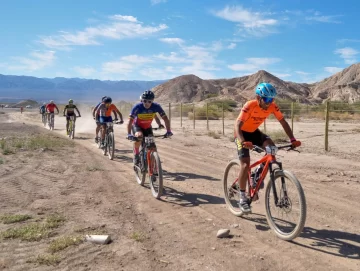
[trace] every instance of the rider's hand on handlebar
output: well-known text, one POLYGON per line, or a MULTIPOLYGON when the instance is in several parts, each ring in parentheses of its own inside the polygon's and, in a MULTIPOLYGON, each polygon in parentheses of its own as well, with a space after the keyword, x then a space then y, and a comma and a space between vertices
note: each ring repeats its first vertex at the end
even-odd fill
POLYGON ((126 139, 131 140, 133 140, 134 136, 132 134, 128 134, 126 138, 126 139))
POLYGON ((241 143, 243 148, 249 149, 253 149, 253 147, 254 147, 252 142, 248 141, 245 141, 241 143))
POLYGON ((293 138, 290 140, 293 148, 300 147, 301 146, 301 142, 297 140, 294 138, 293 138))

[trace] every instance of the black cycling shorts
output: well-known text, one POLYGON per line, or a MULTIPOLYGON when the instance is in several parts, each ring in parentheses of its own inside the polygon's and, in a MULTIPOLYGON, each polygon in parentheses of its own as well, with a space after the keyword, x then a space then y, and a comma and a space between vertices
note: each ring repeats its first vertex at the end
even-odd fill
MULTIPOLYGON (((253 132, 248 132, 242 131, 245 141, 253 142, 251 143, 254 145, 258 145, 256 146, 262 147, 264 142, 268 139, 270 139, 271 138, 267 135, 263 133, 258 129, 257 129, 253 132)), ((250 157, 249 149, 245 148, 242 148, 242 145, 240 141, 236 138, 235 141, 235 145, 236 143, 239 158, 245 158, 250 157)))
POLYGON ((69 121, 70 120, 70 116, 74 116, 76 121, 76 114, 74 113, 67 113, 66 116, 66 120, 69 121))
POLYGON ((145 129, 142 128, 138 126, 134 125, 132 127, 132 131, 135 136, 136 131, 137 132, 142 132, 144 137, 148 136, 153 135, 153 132, 152 127, 145 129))

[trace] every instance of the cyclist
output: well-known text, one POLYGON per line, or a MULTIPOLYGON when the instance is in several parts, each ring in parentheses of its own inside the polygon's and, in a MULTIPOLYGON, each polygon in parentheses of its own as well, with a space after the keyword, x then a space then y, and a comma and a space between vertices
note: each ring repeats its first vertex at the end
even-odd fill
POLYGON ((50 117, 52 113, 53 115, 56 108, 58 114, 59 112, 59 110, 57 106, 54 102, 52 99, 49 104, 46 105, 46 111, 48 114, 48 122, 50 127, 50 117))
MULTIPOLYGON (((157 113, 163 118, 167 131, 166 136, 172 136, 173 134, 171 131, 170 122, 164 111, 161 106, 157 103, 153 102, 155 97, 154 93, 148 89, 140 96, 141 102, 135 105, 132 109, 129 118, 127 129, 128 134, 127 139, 132 140, 134 136, 139 137, 148 136, 153 134, 151 124, 157 113)), ((142 142, 134 142, 134 164, 139 164, 140 160, 139 153, 139 149, 142 142)))
POLYGON ((248 203, 245 191, 250 161, 249 149, 253 149, 253 144, 264 148, 267 146, 273 146, 275 145, 269 136, 261 132, 258 128, 272 112, 282 126, 285 132, 288 136, 293 147, 295 148, 300 146, 301 142, 296 140, 290 127, 280 111, 274 100, 277 94, 276 90, 270 83, 261 83, 257 85, 255 92, 257 99, 248 101, 243 107, 238 117, 234 127, 235 137, 235 142, 237 146, 238 155, 240 160, 239 184, 240 188, 240 199, 239 206, 242 212, 246 213, 250 213, 251 209, 248 203))
POLYGON ((73 104, 73 100, 71 99, 69 99, 69 101, 68 105, 65 106, 63 112, 63 116, 66 117, 66 133, 68 136, 69 132, 68 134, 69 121, 71 116, 74 116, 74 123, 76 120, 76 115, 74 111, 76 110, 78 114, 79 117, 81 117, 81 115, 77 107, 73 104), (66 116, 65 114, 66 111, 66 116))
POLYGON ((95 120, 96 124, 96 128, 95 143, 98 143, 98 134, 100 130, 100 128, 99 115, 95 115, 95 113, 97 109, 102 102, 106 96, 104 96, 101 98, 101 102, 100 102, 94 107, 92 112, 94 120, 95 120))
POLYGON ((39 112, 42 116, 42 120, 43 122, 45 117, 46 119, 46 114, 45 116, 46 112, 46 103, 44 102, 39 108, 39 112))
POLYGON ((119 114, 120 120, 120 124, 124 123, 123 122, 123 117, 121 113, 113 103, 112 105, 112 101, 111 97, 105 97, 102 102, 97 108, 95 111, 95 116, 99 115, 99 120, 100 126, 102 126, 103 127, 101 135, 101 147, 104 147, 104 142, 106 130, 106 123, 109 122, 113 122, 111 114, 114 112, 115 118, 114 120, 117 121, 117 113, 119 114))

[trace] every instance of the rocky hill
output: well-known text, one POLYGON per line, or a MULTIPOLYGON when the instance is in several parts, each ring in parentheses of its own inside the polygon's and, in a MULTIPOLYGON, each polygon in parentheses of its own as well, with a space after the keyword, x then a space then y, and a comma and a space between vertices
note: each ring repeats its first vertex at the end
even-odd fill
POLYGON ((332 76, 314 84, 296 83, 288 81, 284 81, 273 75, 263 70, 261 70, 254 74, 247 76, 228 79, 205 80, 193 75, 186 75, 175 78, 163 84, 153 88, 158 100, 166 102, 196 102, 204 100, 210 97, 218 96, 222 98, 230 98, 240 102, 253 98, 256 85, 261 82, 268 82, 274 85, 277 89, 280 98, 286 99, 297 100, 301 102, 318 103, 326 99, 337 101, 353 102, 360 101, 360 63, 351 66, 332 76))

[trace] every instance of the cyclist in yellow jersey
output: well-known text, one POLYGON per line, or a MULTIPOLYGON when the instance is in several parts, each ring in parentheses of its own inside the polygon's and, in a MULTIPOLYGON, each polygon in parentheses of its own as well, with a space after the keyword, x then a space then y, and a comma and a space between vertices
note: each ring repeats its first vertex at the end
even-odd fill
POLYGON ((76 110, 80 118, 81 116, 81 115, 77 107, 73 104, 73 100, 71 99, 70 98, 68 105, 65 106, 63 112, 63 116, 66 117, 66 134, 68 134, 68 130, 69 124, 70 116, 74 116, 74 122, 76 121, 76 117, 75 110, 76 110), (66 111, 66 115, 65 113, 66 111))

